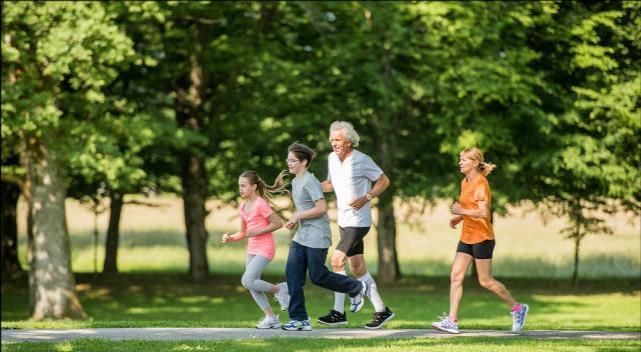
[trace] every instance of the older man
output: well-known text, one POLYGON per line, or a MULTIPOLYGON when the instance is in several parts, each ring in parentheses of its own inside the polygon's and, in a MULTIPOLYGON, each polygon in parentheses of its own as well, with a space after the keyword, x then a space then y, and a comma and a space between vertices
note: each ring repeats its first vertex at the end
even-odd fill
MULTIPOLYGON (((371 208, 371 201, 382 193, 389 186, 390 182, 388 178, 377 164, 367 155, 355 149, 359 143, 359 136, 351 123, 342 121, 334 121, 330 127, 330 141, 333 151, 328 158, 328 179, 322 183, 324 192, 335 192, 338 211, 338 222, 340 234, 340 240, 332 256, 331 261, 332 268, 335 273, 346 275, 345 266, 349 258, 350 270, 355 277, 369 285, 370 290, 368 295, 375 309, 373 320, 364 327, 371 329, 378 329, 394 317, 394 313, 383 303, 374 280, 367 269, 364 258, 364 246, 363 239, 370 230, 372 221, 371 208)), ((341 325, 347 323, 344 307, 345 294, 335 292, 335 304, 328 314, 319 318, 317 322, 328 325, 341 325)))

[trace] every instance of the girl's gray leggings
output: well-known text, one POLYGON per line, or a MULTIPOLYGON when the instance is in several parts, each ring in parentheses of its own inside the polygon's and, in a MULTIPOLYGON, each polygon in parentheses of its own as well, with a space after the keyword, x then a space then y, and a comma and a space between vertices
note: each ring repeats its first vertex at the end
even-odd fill
POLYGON ((248 253, 246 263, 246 269, 241 280, 242 286, 249 290, 253 298, 261 309, 264 310, 270 307, 269 301, 265 293, 271 291, 272 284, 269 283, 260 279, 262 271, 272 261, 260 255, 249 255, 248 253))

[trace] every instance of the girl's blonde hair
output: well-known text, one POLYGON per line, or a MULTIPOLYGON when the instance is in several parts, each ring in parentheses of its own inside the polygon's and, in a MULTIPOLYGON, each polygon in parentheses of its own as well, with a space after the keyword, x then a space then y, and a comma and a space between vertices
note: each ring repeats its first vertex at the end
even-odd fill
POLYGON ((249 180, 250 184, 256 184, 257 186, 256 190, 259 196, 264 199, 274 208, 276 207, 273 199, 277 196, 285 194, 288 195, 290 193, 286 187, 285 177, 287 174, 286 170, 281 171, 277 177, 272 185, 267 185, 264 181, 255 171, 251 170, 243 171, 239 177, 245 178, 249 180))
POLYGON ((485 163, 484 158, 483 152, 479 149, 475 147, 470 147, 472 148, 467 148, 462 151, 459 155, 466 155, 469 159, 474 160, 478 162, 478 171, 485 176, 489 175, 496 167, 496 165, 492 163, 485 163))

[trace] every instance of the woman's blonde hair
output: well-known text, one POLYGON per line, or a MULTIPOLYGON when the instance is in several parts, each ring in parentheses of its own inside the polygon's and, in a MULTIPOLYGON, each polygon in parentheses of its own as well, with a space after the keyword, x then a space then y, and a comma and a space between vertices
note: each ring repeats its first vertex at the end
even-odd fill
POLYGON ((489 175, 496 167, 496 165, 492 163, 488 163, 484 161, 484 157, 483 152, 479 149, 475 147, 470 147, 472 148, 467 148, 462 151, 459 155, 464 155, 470 159, 479 162, 477 167, 479 172, 485 176, 489 175))
POLYGON ((287 174, 286 170, 281 171, 277 177, 272 185, 266 184, 263 180, 255 171, 251 170, 245 170, 239 177, 245 178, 249 180, 250 184, 256 184, 257 186, 256 190, 259 196, 264 199, 269 203, 272 208, 276 208, 274 201, 274 198, 277 196, 290 193, 286 187, 285 177, 287 174))

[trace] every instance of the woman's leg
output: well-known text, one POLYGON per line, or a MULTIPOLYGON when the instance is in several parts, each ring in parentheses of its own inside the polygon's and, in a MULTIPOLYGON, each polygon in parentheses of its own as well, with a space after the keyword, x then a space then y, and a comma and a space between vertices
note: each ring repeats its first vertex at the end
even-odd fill
POLYGON ((449 317, 452 322, 456 322, 459 308, 463 293, 463 284, 466 272, 473 258, 471 255, 461 252, 457 252, 452 266, 451 275, 450 298, 450 308, 449 317))
POLYGON ((485 288, 492 292, 496 295, 507 304, 508 304, 510 308, 514 307, 518 302, 512 297, 510 293, 502 283, 493 278, 492 273, 492 258, 488 259, 476 259, 475 261, 480 285, 485 288))

